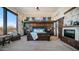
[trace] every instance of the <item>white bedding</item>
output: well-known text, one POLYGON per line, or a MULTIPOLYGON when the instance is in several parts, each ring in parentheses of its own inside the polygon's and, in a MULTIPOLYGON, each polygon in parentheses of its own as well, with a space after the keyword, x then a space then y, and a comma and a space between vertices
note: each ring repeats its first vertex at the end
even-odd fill
POLYGON ((34 29, 33 32, 38 33, 46 33, 44 29, 38 28, 39 29, 34 29))
POLYGON ((32 37, 35 41, 38 37, 37 33, 33 32, 31 32, 32 37))

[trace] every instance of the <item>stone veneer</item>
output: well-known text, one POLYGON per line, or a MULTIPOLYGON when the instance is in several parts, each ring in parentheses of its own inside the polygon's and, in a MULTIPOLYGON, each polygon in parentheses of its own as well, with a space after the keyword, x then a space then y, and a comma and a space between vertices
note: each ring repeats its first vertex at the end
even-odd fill
POLYGON ((74 9, 69 12, 65 14, 64 21, 64 26, 71 26, 70 23, 71 21, 75 22, 73 21, 79 21, 79 8, 76 8, 74 9))

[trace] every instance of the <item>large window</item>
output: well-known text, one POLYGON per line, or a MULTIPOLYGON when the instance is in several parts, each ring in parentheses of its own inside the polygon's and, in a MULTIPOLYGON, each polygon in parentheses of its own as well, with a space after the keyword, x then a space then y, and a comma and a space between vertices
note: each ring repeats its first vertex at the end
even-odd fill
POLYGON ((15 13, 11 11, 6 8, 0 7, 0 35, 5 35, 9 33, 16 32, 17 32, 17 14, 15 14, 15 13))
POLYGON ((3 8, 0 7, 0 35, 3 35, 3 8))
POLYGON ((17 16, 13 13, 9 11, 7 11, 7 33, 17 32, 17 25, 16 27, 17 21, 16 23, 17 19, 17 16))

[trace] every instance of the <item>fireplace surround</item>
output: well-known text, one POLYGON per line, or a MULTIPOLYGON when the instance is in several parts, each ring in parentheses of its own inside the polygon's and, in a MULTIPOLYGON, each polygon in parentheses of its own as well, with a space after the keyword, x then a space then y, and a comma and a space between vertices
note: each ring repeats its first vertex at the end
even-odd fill
POLYGON ((62 32, 62 36, 68 37, 76 40, 77 41, 79 41, 79 27, 64 27, 62 32))
POLYGON ((75 30, 73 29, 64 29, 64 36, 74 39, 75 39, 75 30))

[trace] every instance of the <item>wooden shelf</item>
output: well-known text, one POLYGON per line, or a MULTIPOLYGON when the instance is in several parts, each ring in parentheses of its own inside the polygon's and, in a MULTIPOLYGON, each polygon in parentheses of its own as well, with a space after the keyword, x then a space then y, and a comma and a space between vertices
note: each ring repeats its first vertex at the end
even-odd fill
POLYGON ((24 21, 27 23, 53 23, 53 21, 24 21))
POLYGON ((64 37, 68 39, 69 39, 76 40, 69 37, 63 36, 64 37))
POLYGON ((75 25, 73 26, 62 26, 65 27, 79 27, 79 25, 75 25))

